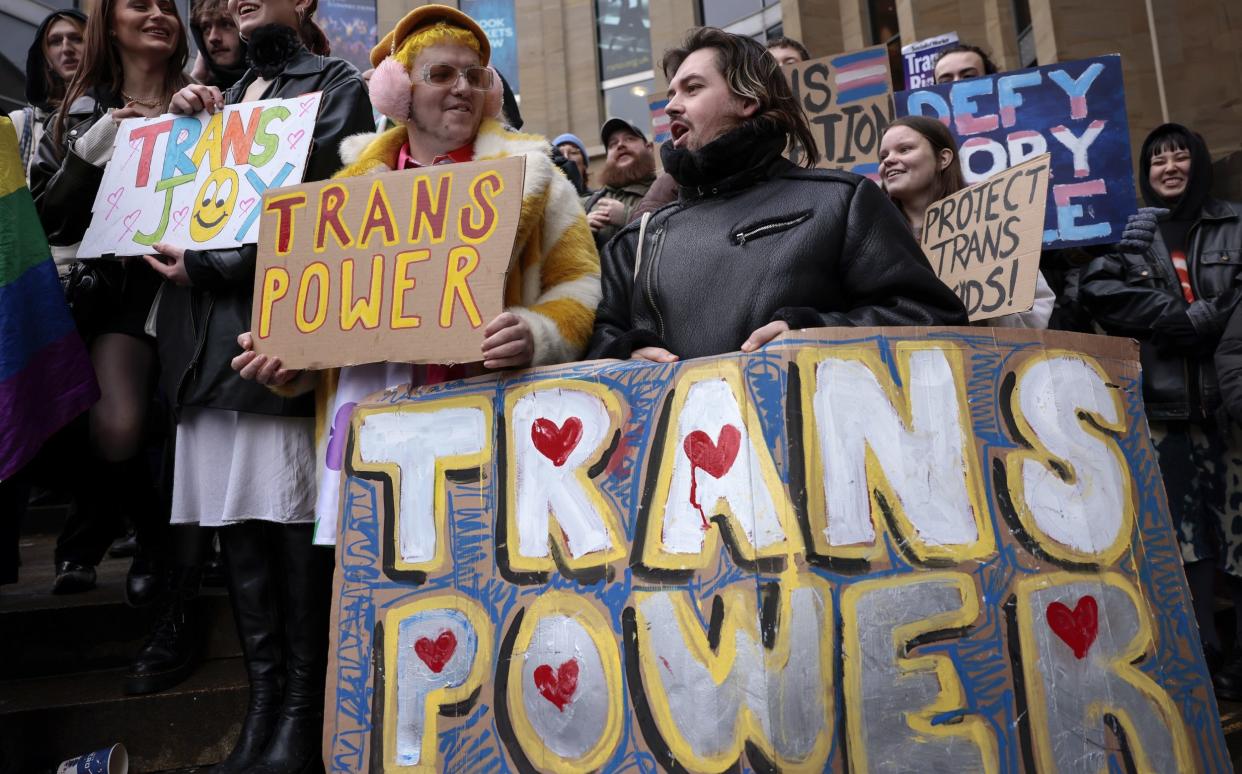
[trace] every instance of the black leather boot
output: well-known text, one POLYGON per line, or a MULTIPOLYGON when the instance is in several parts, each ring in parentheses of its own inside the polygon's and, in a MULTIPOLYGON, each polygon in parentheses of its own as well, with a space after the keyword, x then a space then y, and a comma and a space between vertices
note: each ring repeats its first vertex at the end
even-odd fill
POLYGON ((189 677, 196 668, 200 642, 196 629, 192 605, 199 592, 201 567, 175 566, 165 572, 167 587, 161 597, 158 614, 152 633, 135 658, 125 679, 124 690, 127 695, 142 695, 167 690, 189 677))
POLYGON ((324 687, 326 676, 332 579, 334 557, 331 548, 312 545, 313 524, 276 526, 272 531, 279 549, 283 574, 282 596, 285 627, 286 680, 283 702, 272 738, 253 771, 257 774, 302 774, 323 772, 322 749, 324 687))
POLYGON ((226 578, 236 626, 247 670, 250 694, 247 710, 237 742, 226 759, 209 770, 214 774, 240 774, 251 771, 269 741, 281 707, 283 669, 282 642, 284 634, 281 624, 280 563, 272 560, 273 546, 269 538, 270 532, 281 527, 254 521, 221 528, 219 533, 226 578))

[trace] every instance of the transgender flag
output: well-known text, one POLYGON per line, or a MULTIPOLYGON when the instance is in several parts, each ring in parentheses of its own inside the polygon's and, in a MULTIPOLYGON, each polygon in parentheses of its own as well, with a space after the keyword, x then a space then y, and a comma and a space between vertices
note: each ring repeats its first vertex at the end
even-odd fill
POLYGON ((887 93, 890 88, 890 77, 887 50, 881 46, 867 49, 833 58, 830 63, 834 74, 834 80, 837 91, 837 104, 847 104, 858 100, 881 95, 887 93))
POLYGON ((49 437, 99 399, 99 391, 88 355, 72 321, 25 178, 14 127, 9 119, 0 115, 0 480, 7 479, 23 467, 49 437))

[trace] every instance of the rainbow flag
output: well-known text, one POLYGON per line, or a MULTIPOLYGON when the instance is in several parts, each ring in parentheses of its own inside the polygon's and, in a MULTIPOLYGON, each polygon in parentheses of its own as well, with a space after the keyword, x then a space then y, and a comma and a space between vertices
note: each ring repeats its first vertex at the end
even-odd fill
POLYGON ((0 481, 11 476, 26 464, 49 437, 98 400, 99 390, 89 358, 66 305, 47 242, 26 183, 14 127, 9 119, 0 115, 0 481))

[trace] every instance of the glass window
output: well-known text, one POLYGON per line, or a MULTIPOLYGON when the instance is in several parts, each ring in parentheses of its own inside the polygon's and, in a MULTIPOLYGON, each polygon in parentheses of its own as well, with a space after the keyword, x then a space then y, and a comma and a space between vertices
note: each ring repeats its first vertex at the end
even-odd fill
MULTIPOLYGON (((729 29, 731 26, 772 6, 777 6, 777 17, 779 20, 779 10, 780 0, 701 0, 700 7, 703 24, 726 29, 737 34, 750 34, 764 42, 762 35, 755 35, 744 30, 729 29)), ((763 25, 764 21, 760 20, 758 24, 763 25)))
POLYGON ((895 91, 904 88, 904 64, 901 52, 901 40, 899 32, 899 22, 894 0, 869 0, 869 13, 873 45, 887 45, 891 72, 895 91))
POLYGON ((648 100, 654 87, 654 79, 650 77, 646 79, 627 84, 604 89, 605 117, 620 117, 643 129, 649 140, 651 136, 651 120, 648 100))
POLYGON ((652 70, 652 62, 648 0, 596 0, 601 81, 608 81, 633 74, 652 70))

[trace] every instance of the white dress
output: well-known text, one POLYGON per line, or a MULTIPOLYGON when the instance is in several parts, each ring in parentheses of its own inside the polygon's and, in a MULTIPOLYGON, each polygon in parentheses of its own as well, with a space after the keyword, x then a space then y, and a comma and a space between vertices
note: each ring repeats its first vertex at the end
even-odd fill
POLYGON ((180 524, 195 523, 214 528, 253 519, 284 523, 312 523, 316 497, 314 418, 282 417, 208 408, 185 407, 177 428, 171 523, 180 524))

